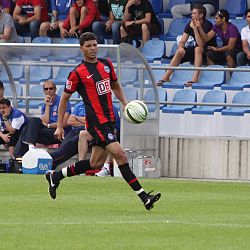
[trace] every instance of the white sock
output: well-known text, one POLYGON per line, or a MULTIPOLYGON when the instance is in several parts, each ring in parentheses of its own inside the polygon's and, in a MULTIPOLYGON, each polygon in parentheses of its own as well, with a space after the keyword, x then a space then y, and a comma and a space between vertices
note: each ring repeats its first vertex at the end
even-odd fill
POLYGON ((105 167, 108 171, 110 167, 110 164, 108 163, 106 163, 103 165, 104 169, 105 167))

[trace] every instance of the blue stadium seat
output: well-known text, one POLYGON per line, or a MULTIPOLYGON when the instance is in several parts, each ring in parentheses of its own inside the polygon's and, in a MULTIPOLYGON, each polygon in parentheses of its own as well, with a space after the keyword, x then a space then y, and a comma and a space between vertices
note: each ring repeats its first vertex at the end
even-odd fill
MULTIPOLYGON (((47 80, 51 78, 52 74, 52 70, 51 66, 39 66, 31 65, 30 68, 30 83, 33 84, 39 83, 47 80)), ((22 84, 26 83, 26 79, 22 78, 19 82, 22 84)))
MULTIPOLYGON (((225 72, 223 71, 204 71, 206 70, 202 71, 201 70, 199 82, 192 84, 192 88, 195 89, 214 89, 214 87, 219 87, 223 84, 225 83, 225 72)), ((221 65, 210 65, 212 66, 208 66, 208 68, 223 68, 223 66, 221 65)))
MULTIPOLYGON (((165 73, 165 69, 152 69, 152 72, 154 76, 156 82, 162 79, 163 74, 165 73)), ((148 71, 144 71, 144 79, 145 83, 144 87, 147 87, 146 82, 148 82, 146 81, 151 82, 151 79, 150 79, 148 71)), ((151 85, 147 86, 150 87, 151 87, 151 85)))
POLYGON ((66 83, 68 76, 71 70, 72 72, 73 68, 74 67, 60 67, 58 72, 55 78, 53 78, 54 83, 57 85, 62 84, 64 85, 66 83))
MULTIPOLYGON (((224 91, 218 90, 211 90, 207 92, 206 92, 203 98, 202 102, 205 103, 226 103, 226 95, 224 91)), ((221 106, 197 106, 197 107, 192 109, 192 113, 195 114, 206 114, 211 115, 215 113, 213 112, 218 112, 222 110, 225 107, 221 106)))
MULTIPOLYGON (((44 103, 44 97, 43 86, 41 85, 34 85, 36 86, 32 86, 29 91, 29 95, 32 97, 39 97, 42 99, 38 100, 34 100, 30 99, 29 102, 29 108, 36 109, 44 103)), ((18 107, 21 108, 26 108, 26 104, 24 99, 22 102, 18 103, 18 107)))
MULTIPOLYGON (((12 89, 10 84, 4 84, 4 96, 9 97, 9 96, 12 97, 12 89)), ((22 96, 23 94, 23 90, 21 85, 19 84, 15 84, 17 96, 22 96)))
MULTIPOLYGON (((195 91, 196 90, 191 90, 186 89, 182 90, 178 90, 175 95, 173 99, 173 102, 191 102, 193 103, 197 101, 197 95, 195 91)), ((168 105, 163 107, 162 110, 163 113, 177 113, 182 114, 186 111, 188 111, 192 110, 195 106, 196 105, 185 105, 187 104, 182 105, 178 105, 172 104, 174 105, 168 105)))
POLYGON ((167 8, 166 12, 165 10, 164 13, 159 13, 158 17, 165 18, 172 18, 171 9, 174 5, 181 4, 189 3, 189 0, 169 0, 167 8))
POLYGON ((249 107, 228 107, 225 109, 221 111, 222 116, 223 115, 238 116, 244 116, 245 113, 250 113, 250 92, 246 91, 240 91, 242 92, 237 92, 234 97, 232 103, 239 104, 249 104, 249 107))
POLYGON ((133 85, 137 80, 138 82, 138 73, 137 69, 133 68, 121 68, 121 82, 122 86, 131 85, 133 85))
POLYGON ((222 84, 221 89, 224 90, 243 90, 243 88, 248 87, 250 87, 250 66, 242 66, 238 68, 242 68, 249 69, 249 71, 247 72, 240 72, 234 71, 228 83, 224 84, 222 84))
POLYGON ((186 18, 176 18, 171 21, 168 32, 164 35, 161 35, 160 38, 162 40, 172 41, 176 41, 176 39, 178 35, 182 35, 186 25, 190 20, 191 19, 186 18))
MULTIPOLYGON (((78 101, 71 100, 74 99, 81 98, 76 90, 71 96, 69 101, 70 101, 71 106, 72 104, 72 108, 78 101)), ((57 90, 57 93, 60 97, 64 91, 64 87, 65 86, 61 87, 57 90)))
MULTIPOLYGON (((15 80, 17 81, 24 76, 24 66, 22 65, 9 65, 10 70, 14 79, 15 80)), ((9 78, 7 73, 5 69, 1 67, 0 72, 0 80, 4 83, 9 83, 9 78)))
MULTIPOLYGON (((128 101, 137 100, 138 98, 138 90, 136 88, 132 87, 123 87, 124 94, 127 100, 128 101)), ((119 110, 120 108, 120 103, 118 99, 117 99, 115 95, 113 95, 113 103, 115 107, 119 110)))
POLYGON ((38 44, 40 43, 43 44, 51 44, 52 42, 50 37, 45 36, 43 37, 37 37, 32 40, 32 43, 37 43, 35 44, 39 43, 38 44))
POLYGON ((150 62, 152 62, 157 59, 157 60, 161 60, 165 53, 165 45, 164 41, 157 39, 153 39, 148 41, 144 44, 143 50, 142 48, 142 53, 146 59, 150 62))
POLYGON ((162 12, 163 4, 163 0, 149 0, 149 1, 151 4, 153 8, 154 13, 157 15, 162 12))
POLYGON ((226 0, 224 7, 229 13, 230 14, 230 18, 235 18, 240 16, 244 16, 247 9, 247 0, 236 0, 238 1, 232 0, 226 0))
MULTIPOLYGON (((50 49, 46 48, 48 49, 43 49, 42 51, 40 50, 35 50, 32 54, 32 59, 37 59, 39 60, 43 58, 47 58, 50 54, 51 53, 50 49)), ((51 44, 52 42, 50 37, 44 36, 46 37, 37 37, 32 40, 32 43, 37 44, 51 44)), ((30 55, 25 56, 28 57, 30 57, 30 55)), ((23 59, 25 59, 24 57, 23 59)))
MULTIPOLYGON (((193 69, 191 70, 176 70, 173 72, 171 80, 169 82, 165 82, 162 86, 164 88, 168 88, 183 89, 186 82, 191 80, 194 72, 194 70, 193 69)), ((192 65, 188 64, 180 64, 181 67, 189 67, 193 68, 194 67, 192 65)))
POLYGON ((233 23, 238 29, 240 33, 242 29, 243 28, 248 25, 247 24, 247 23, 245 19, 231 19, 230 22, 233 23))
MULTIPOLYGON (((82 57, 81 55, 80 48, 78 49, 66 49, 66 47, 63 53, 61 53, 61 50, 58 50, 54 49, 52 55, 51 54, 48 58, 48 60, 53 61, 61 61, 74 60, 77 58, 82 57)), ((64 38, 60 40, 60 44, 79 44, 79 40, 76 38, 64 38)))
MULTIPOLYGON (((152 89, 148 89, 145 94, 143 99, 144 99, 145 102, 149 101, 151 102, 155 102, 155 97, 154 90, 152 89)), ((165 89, 159 88, 157 88, 158 92, 159 100, 160 103, 163 102, 167 101, 167 91, 166 93, 165 89)), ((146 103, 146 104, 148 108, 149 112, 154 112, 156 107, 155 108, 155 104, 151 104, 147 103, 149 104, 146 103)), ((160 104, 160 109, 162 109, 164 105, 165 104, 160 104)))

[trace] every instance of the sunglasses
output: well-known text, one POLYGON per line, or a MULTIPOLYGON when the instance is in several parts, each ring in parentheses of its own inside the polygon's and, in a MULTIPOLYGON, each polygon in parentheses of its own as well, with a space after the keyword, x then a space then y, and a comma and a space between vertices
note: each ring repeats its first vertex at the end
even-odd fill
POLYGON ((45 91, 50 90, 54 90, 54 88, 52 87, 48 88, 44 88, 44 90, 47 90, 45 91))

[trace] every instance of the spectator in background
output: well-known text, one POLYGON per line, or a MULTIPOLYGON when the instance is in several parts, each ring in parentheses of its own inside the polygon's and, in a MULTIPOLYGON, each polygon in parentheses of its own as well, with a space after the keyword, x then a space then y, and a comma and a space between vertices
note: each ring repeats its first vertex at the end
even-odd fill
POLYGON ((147 0, 129 0, 126 6, 124 14, 124 24, 120 27, 121 35, 121 42, 126 42, 131 44, 133 39, 135 39, 137 43, 136 47, 140 47, 140 43, 138 37, 142 36, 142 40, 143 44, 150 39, 151 36, 160 34, 161 26, 154 12, 150 2, 147 0))
POLYGON ((215 46, 208 46, 207 59, 207 64, 210 65, 217 64, 222 65, 226 63, 229 68, 232 68, 236 66, 236 55, 242 51, 242 45, 239 31, 235 25, 229 22, 229 14, 227 10, 223 9, 217 12, 215 16, 215 24, 210 32, 206 33, 200 26, 199 30, 202 40, 205 42, 209 41, 217 36, 222 40, 223 46, 219 48, 215 46))
POLYGON ((0 123, 1 121, 0 130, 0 144, 4 144, 8 146, 10 158, 14 158, 14 148, 17 142, 21 132, 22 128, 26 125, 27 121, 27 119, 25 115, 19 110, 12 107, 11 108, 11 104, 10 100, 4 98, 0 100, 0 123))
POLYGON ((14 19, 17 32, 19 35, 23 35, 26 33, 30 32, 31 34, 31 39, 32 41, 35 37, 39 36, 39 31, 40 25, 41 23, 49 20, 47 9, 46 5, 44 0, 17 0, 16 5, 14 9, 13 18, 14 19))
POLYGON ((241 32, 241 36, 242 44, 243 51, 238 53, 237 56, 237 65, 240 66, 244 66, 248 64, 250 64, 250 10, 249 8, 246 12, 246 20, 248 25, 246 27, 242 28, 241 32))
POLYGON ((4 43, 8 42, 12 43, 19 42, 19 40, 14 23, 12 16, 4 11, 3 8, 3 6, 1 6, 1 1, 0 3, 0 43, 4 43))
POLYGON ((193 6, 197 4, 199 4, 203 5, 206 9, 206 18, 212 18, 212 17, 216 12, 218 10, 219 4, 219 0, 191 0, 190 3, 182 4, 178 4, 173 6, 171 10, 171 11, 173 18, 184 18, 185 16, 189 16, 192 12, 193 6))
POLYGON ((55 150, 50 154, 53 160, 52 169, 55 170, 57 166, 69 159, 78 153, 78 143, 80 130, 81 131, 85 129, 85 117, 86 115, 85 110, 85 106, 83 102, 79 102, 81 103, 76 104, 73 112, 69 117, 67 122, 67 126, 71 126, 72 128, 70 132, 66 135, 64 139, 60 145, 58 149, 55 150))
MULTIPOLYGON (((178 48, 173 58, 170 63, 170 66, 176 66, 184 62, 189 61, 194 62, 194 67, 200 67, 205 59, 205 54, 207 46, 216 46, 216 42, 215 38, 212 39, 205 42, 201 39, 200 31, 198 30, 202 28, 205 34, 211 31, 213 24, 205 19, 206 15, 206 10, 203 6, 198 4, 199 5, 195 5, 192 11, 192 18, 190 22, 186 26, 183 34, 178 45, 178 48), (189 37, 193 38, 195 43, 191 46, 186 46, 186 42, 188 41, 189 37)), ((158 81, 157 85, 160 86, 166 81, 168 82, 174 70, 167 70, 160 81, 158 81)), ((195 70, 191 80, 186 83, 186 86, 190 87, 193 83, 198 81, 200 72, 197 70, 195 70)))
POLYGON ((87 31, 92 31, 92 23, 96 20, 101 20, 101 16, 99 11, 97 7, 99 1, 95 0, 76 0, 76 1, 70 9, 69 13, 66 20, 64 22, 62 32, 62 36, 65 37, 65 36, 74 37, 74 36, 79 37, 80 34, 87 31))
MULTIPOLYGON (((28 124, 24 128, 18 141, 17 145, 16 145, 14 154, 16 158, 21 157, 30 149, 34 148, 35 144, 39 143, 47 145, 59 143, 62 142, 54 137, 54 133, 57 127, 58 109, 60 100, 60 96, 56 95, 56 86, 52 80, 47 80, 49 81, 44 82, 43 88, 45 96, 44 103, 42 107, 41 114, 41 118, 30 118, 28 124)), ((71 108, 70 103, 67 103, 66 112, 63 118, 63 125, 66 134, 70 130, 67 126, 67 121, 69 116, 71 112, 71 108)))
POLYGON ((0 81, 0 99, 1 101, 4 97, 4 86, 2 81, 0 81))
POLYGON ((66 20, 68 14, 71 7, 73 3, 73 0, 51 0, 51 4, 52 14, 50 22, 48 21, 41 23, 40 28, 39 35, 42 36, 47 36, 49 31, 49 33, 53 33, 58 32, 59 29, 60 31, 60 36, 63 37, 65 36, 65 31, 63 27, 64 20, 66 20))
POLYGON ((101 16, 102 19, 107 20, 109 17, 109 5, 108 0, 98 0, 98 8, 100 12, 101 16))
POLYGON ((9 0, 0 0, 0 6, 2 6, 2 10, 6 13, 10 14, 11 10, 11 1, 9 0))
POLYGON ((96 36, 98 40, 98 43, 103 44, 104 44, 104 39, 106 34, 112 34, 113 38, 113 44, 119 44, 120 42, 120 27, 122 23, 124 13, 126 4, 127 4, 127 0, 109 0, 109 10, 110 12, 109 16, 109 20, 105 22, 103 21, 95 21, 92 26, 93 32, 96 36))

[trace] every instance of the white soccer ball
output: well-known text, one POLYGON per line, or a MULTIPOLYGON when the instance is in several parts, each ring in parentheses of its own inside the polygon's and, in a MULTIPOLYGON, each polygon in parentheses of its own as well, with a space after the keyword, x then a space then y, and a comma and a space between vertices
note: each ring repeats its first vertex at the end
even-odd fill
POLYGON ((145 121, 147 117, 148 113, 148 109, 145 103, 141 101, 137 100, 133 100, 135 101, 130 101, 126 106, 125 110, 124 111, 125 116, 128 122, 135 124, 139 124, 145 121))

